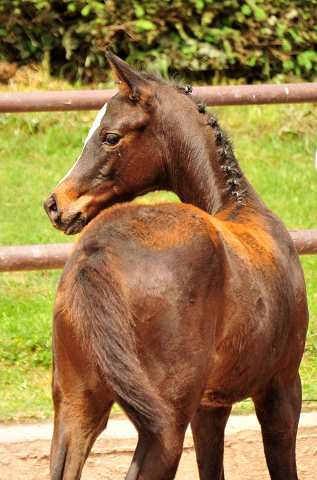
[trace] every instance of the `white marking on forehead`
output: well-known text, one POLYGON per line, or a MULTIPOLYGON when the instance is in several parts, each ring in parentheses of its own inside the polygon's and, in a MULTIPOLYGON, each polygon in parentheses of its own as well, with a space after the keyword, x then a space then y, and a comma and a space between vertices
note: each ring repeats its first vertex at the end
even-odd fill
POLYGON ((84 144, 82 151, 79 157, 75 163, 69 171, 58 184, 57 186, 59 185, 69 176, 76 165, 78 161, 81 156, 84 149, 87 143, 93 135, 94 133, 100 125, 102 119, 105 114, 107 107, 107 102, 98 113, 91 128, 85 141, 84 144))
POLYGON ((85 146, 92 136, 97 129, 100 125, 102 119, 106 111, 107 106, 107 102, 102 108, 97 115, 93 124, 85 141, 84 146, 85 146))

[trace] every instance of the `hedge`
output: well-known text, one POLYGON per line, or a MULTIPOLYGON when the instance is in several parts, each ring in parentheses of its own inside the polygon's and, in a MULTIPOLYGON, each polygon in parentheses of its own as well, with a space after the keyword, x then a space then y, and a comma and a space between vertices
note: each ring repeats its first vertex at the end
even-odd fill
POLYGON ((222 1, 204 0, 113 0, 99 1, 95 0, 0 0, 0 61, 15 62, 19 65, 31 62, 49 61, 51 74, 81 81, 105 80, 107 73, 103 51, 105 44, 109 44, 117 54, 134 65, 144 63, 147 67, 159 69, 164 75, 180 73, 193 80, 211 83, 226 77, 248 82, 269 80, 277 75, 292 73, 307 80, 313 80, 317 75, 317 0, 226 0, 222 1))

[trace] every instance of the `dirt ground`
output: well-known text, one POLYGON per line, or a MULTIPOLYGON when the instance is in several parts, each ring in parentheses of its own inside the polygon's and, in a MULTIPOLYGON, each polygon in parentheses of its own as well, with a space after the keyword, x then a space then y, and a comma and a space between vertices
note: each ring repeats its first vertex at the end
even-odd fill
MULTIPOLYGON (((49 452, 52 424, 38 424, 36 425, 17 425, 0 427, 0 480, 49 480, 49 452)), ((231 417, 226 432, 225 455, 225 468, 226 480, 269 480, 264 457, 260 431, 255 416, 247 417, 231 417)), ((130 464, 136 443, 136 434, 130 423, 125 419, 110 421, 107 431, 99 437, 85 465, 82 480, 123 480, 130 464)), ((312 480, 317 478, 317 411, 302 415, 297 440, 297 456, 299 480, 312 480)), ((199 480, 192 438, 189 431, 185 440, 183 453, 176 479, 181 480, 199 480)))

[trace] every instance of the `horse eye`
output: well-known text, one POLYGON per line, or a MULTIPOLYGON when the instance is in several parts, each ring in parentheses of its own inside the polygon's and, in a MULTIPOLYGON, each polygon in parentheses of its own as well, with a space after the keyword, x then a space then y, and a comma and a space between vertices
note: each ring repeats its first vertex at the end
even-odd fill
POLYGON ((111 133, 109 133, 105 135, 102 140, 102 143, 110 146, 114 146, 118 143, 121 138, 119 135, 111 133))

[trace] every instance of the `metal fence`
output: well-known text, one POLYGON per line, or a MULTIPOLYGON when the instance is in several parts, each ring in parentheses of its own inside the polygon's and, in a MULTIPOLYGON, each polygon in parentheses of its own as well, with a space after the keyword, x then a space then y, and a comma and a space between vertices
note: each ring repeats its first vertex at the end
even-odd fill
MULTIPOLYGON (((193 87, 193 96, 197 97, 203 101, 207 106, 222 106, 268 104, 289 103, 302 103, 317 102, 317 83, 300 83, 296 84, 260 85, 225 86, 210 87, 193 87)), ((79 91, 39 92, 17 93, 0 93, 0 113, 47 111, 95 110, 100 109, 118 90, 85 90, 79 91)))
MULTIPOLYGON (((265 104, 317 102, 317 83, 300 83, 297 84, 261 85, 202 87, 194 87, 193 95, 201 100, 208 106, 255 105, 265 104)), ((85 90, 79 91, 16 93, 0 93, 0 113, 47 111, 98 110, 115 94, 117 90, 85 90)), ((0 247, 0 272, 10 271, 54 269, 63 268, 71 250, 73 244, 65 243, 63 244, 39 245, 0 247)), ((304 255, 317 253, 317 229, 315 230, 290 231, 298 253, 304 255)))

